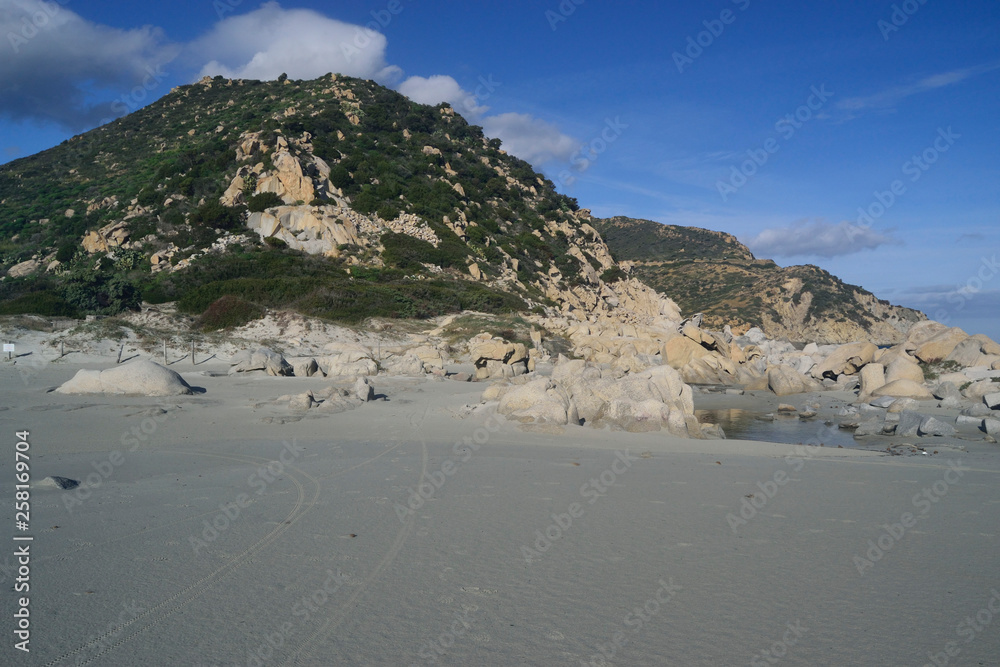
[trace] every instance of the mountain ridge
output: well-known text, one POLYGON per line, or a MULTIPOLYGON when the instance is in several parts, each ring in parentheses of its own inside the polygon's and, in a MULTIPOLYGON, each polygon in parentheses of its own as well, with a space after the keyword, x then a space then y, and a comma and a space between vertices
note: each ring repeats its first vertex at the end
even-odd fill
POLYGON ((848 284, 815 265, 781 267, 769 259, 759 259, 735 237, 727 233, 673 225, 619 216, 594 222, 617 260, 630 263, 633 274, 654 288, 672 296, 685 313, 703 313, 706 326, 720 328, 729 324, 735 331, 757 326, 772 338, 784 338, 794 342, 843 343, 866 339, 886 346, 901 342, 912 324, 927 319, 924 314, 916 310, 890 304, 860 287, 848 284))

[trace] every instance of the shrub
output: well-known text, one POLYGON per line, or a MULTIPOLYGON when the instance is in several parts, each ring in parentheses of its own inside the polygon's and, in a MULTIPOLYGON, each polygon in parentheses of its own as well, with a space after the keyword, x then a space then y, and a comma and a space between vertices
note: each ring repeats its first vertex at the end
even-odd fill
POLYGON ((265 309, 236 296, 226 295, 213 302, 197 320, 198 326, 207 331, 238 327, 263 317, 266 313, 265 309))
POLYGON ((179 211, 173 209, 166 212, 163 216, 163 221, 166 225, 177 226, 185 224, 185 219, 183 214, 179 211))
POLYGON ((392 205, 388 204, 384 204, 378 208, 377 213, 378 217, 384 220, 389 221, 395 220, 399 215, 399 209, 392 205))
POLYGON ((192 224, 196 224, 212 228, 218 228, 226 230, 232 230, 242 225, 244 221, 244 207, 227 207, 214 200, 210 200, 191 213, 189 220, 192 224))
POLYGON ((347 168, 341 165, 337 165, 331 168, 329 179, 335 188, 342 189, 346 188, 354 183, 347 168))
POLYGON ((66 263, 72 261, 77 251, 77 247, 75 243, 66 243, 60 246, 56 254, 55 259, 61 263, 66 263))
POLYGON ((74 307, 58 295, 46 292, 36 292, 23 295, 10 301, 0 303, 0 315, 32 314, 50 317, 68 317, 77 318, 81 315, 74 307))
POLYGON ((466 227, 466 233, 470 242, 480 244, 480 245, 485 244, 488 237, 487 231, 484 227, 477 225, 466 227))
POLYGON ((113 315, 126 310, 137 310, 141 300, 141 293, 139 287, 125 276, 118 275, 110 276, 106 273, 89 271, 76 272, 69 277, 63 287, 62 298, 74 308, 84 313, 113 315))
POLYGON ((382 257, 386 263, 404 270, 419 270, 423 262, 430 263, 437 250, 431 243, 403 234, 390 232, 382 235, 380 241, 384 247, 382 257))
POLYGON ((202 314, 212 303, 224 296, 235 296, 247 301, 271 307, 283 307, 292 303, 301 296, 310 292, 318 287, 320 283, 319 278, 301 278, 284 277, 280 278, 241 278, 208 282, 186 290, 178 300, 177 306, 179 311, 191 314, 202 314))
POLYGON ((115 251, 115 258, 113 268, 119 272, 125 272, 141 268, 147 268, 149 264, 144 253, 140 250, 132 249, 120 249, 115 251))
POLYGON ((269 208, 284 205, 282 198, 276 194, 271 192, 265 192, 253 196, 248 200, 247 209, 251 212, 262 212, 269 208))
POLYGON ((627 279, 627 275, 618 267, 613 267, 608 269, 601 274, 601 280, 607 283, 612 283, 627 279))

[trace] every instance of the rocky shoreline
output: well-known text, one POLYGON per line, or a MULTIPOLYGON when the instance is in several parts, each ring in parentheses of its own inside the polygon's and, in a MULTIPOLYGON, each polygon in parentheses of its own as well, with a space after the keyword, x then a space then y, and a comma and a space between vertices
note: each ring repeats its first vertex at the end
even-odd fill
MULTIPOLYGON (((932 321, 914 324, 903 343, 884 349, 863 341, 842 345, 798 345, 769 339, 756 328, 737 335, 728 328, 721 332, 702 329, 699 316, 678 322, 675 308, 647 303, 646 316, 627 323, 613 321, 581 322, 539 317, 526 318, 531 329, 525 342, 510 341, 484 332, 456 341, 450 328, 459 316, 442 317, 403 333, 387 323, 372 325, 369 330, 350 329, 285 313, 270 316, 212 342, 200 341, 195 357, 228 363, 228 375, 330 379, 330 385, 295 394, 276 394, 272 403, 285 406, 290 417, 329 415, 353 408, 373 397, 381 377, 419 378, 484 383, 479 405, 464 407, 467 414, 497 414, 524 427, 545 428, 556 434, 573 425, 638 433, 660 431, 678 437, 699 439, 727 437, 720 425, 700 423, 695 414, 695 396, 717 387, 735 408, 741 395, 757 398, 762 416, 774 414, 835 425, 863 443, 873 440, 924 448, 922 443, 943 440, 995 443, 1000 435, 1000 344, 932 321), (552 337, 574 358, 555 352, 552 337), (781 399, 776 411, 772 399, 781 399)), ((50 363, 106 365, 116 349, 129 363, 98 373, 86 370, 59 389, 64 392, 155 395, 176 393, 177 381, 166 379, 163 389, 151 388, 129 377, 174 368, 189 370, 175 342, 185 336, 173 320, 173 349, 153 350, 137 336, 121 341, 85 335, 81 330, 23 331, 18 334, 31 350, 8 362, 24 377, 50 363), (64 352, 68 343, 74 354, 53 358, 57 349, 64 352)), ((132 325, 171 324, 170 318, 150 312, 132 317, 132 325)))

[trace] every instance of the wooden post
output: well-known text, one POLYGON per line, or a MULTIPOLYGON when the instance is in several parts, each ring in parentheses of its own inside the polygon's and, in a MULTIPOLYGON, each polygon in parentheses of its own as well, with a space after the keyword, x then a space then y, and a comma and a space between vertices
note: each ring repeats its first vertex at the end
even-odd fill
POLYGON ((60 358, 64 357, 65 356, 64 345, 64 341, 60 341, 60 352, 61 350, 60 358))
POLYGON ((164 366, 168 365, 167 358, 167 350, 166 341, 164 338, 163 343, 163 356, 164 366))
POLYGON ((193 340, 191 342, 191 351, 192 365, 195 365, 195 344, 193 340))
POLYGON ((124 343, 122 343, 117 357, 116 364, 120 364, 122 355, 124 348, 124 343))

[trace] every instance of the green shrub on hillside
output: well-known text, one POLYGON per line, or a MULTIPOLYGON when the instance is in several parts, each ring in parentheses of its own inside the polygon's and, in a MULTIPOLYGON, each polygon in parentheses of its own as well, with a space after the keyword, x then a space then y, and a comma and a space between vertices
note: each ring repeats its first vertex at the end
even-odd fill
POLYGON ((137 310, 141 302, 141 292, 139 286, 126 276, 111 274, 106 272, 81 269, 73 272, 68 276, 62 287, 62 298, 76 310, 83 313, 111 315, 117 314, 125 310, 137 310))
POLYGON ((32 314, 49 317, 61 317, 80 318, 80 312, 60 296, 52 293, 44 292, 35 292, 20 296, 12 300, 0 303, 0 315, 32 314))
POLYGON ((606 283, 612 283, 627 279, 627 275, 619 268, 615 266, 604 271, 599 278, 606 283))
POLYGON ((235 296, 226 295, 211 303, 196 321, 200 329, 208 331, 238 327, 262 318, 266 313, 266 309, 235 296))
POLYGON ((250 197, 247 203, 247 210, 250 212, 262 212, 269 208, 285 205, 283 199, 275 193, 269 192, 264 192, 250 197))
POLYGON ((192 224, 212 228, 231 230, 242 226, 245 218, 245 207, 226 207, 216 200, 210 200, 191 213, 189 220, 192 224))

